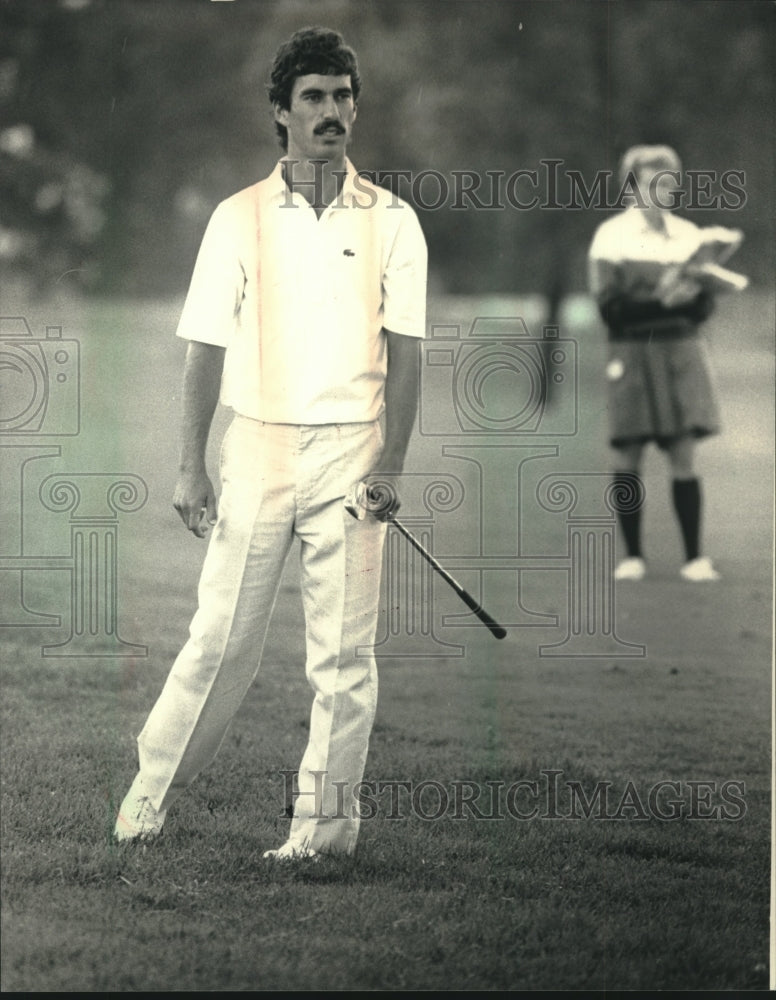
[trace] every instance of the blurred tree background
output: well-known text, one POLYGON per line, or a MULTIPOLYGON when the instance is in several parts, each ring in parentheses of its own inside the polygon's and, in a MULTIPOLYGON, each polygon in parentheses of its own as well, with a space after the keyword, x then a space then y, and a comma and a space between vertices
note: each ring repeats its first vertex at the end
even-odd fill
POLYGON ((352 153, 357 168, 368 171, 433 171, 417 189, 402 181, 390 184, 417 206, 430 248, 433 287, 451 293, 541 292, 553 301, 584 286, 586 246, 606 210, 596 204, 569 208, 568 174, 576 171, 590 190, 598 171, 614 171, 624 149, 637 142, 665 142, 677 147, 686 167, 721 174, 737 170, 745 194, 714 206, 721 192, 717 179, 704 192, 708 209, 691 212, 695 222, 741 226, 748 237, 734 264, 756 282, 772 284, 773 266, 774 5, 760 0, 0 0, 0 260, 4 273, 24 274, 41 295, 58 283, 101 294, 146 295, 183 294, 207 218, 218 201, 268 173, 279 154, 264 86, 275 49, 296 28, 317 23, 340 29, 359 54, 364 87, 352 153), (537 171, 538 188, 525 180, 511 192, 525 203, 536 193, 540 204, 524 209, 507 203, 502 186, 493 209, 487 181, 501 172, 501 184, 517 170, 537 171), (482 175, 478 209, 469 200, 455 208, 455 171, 482 175), (557 191, 548 193, 549 160, 556 161, 557 191), (450 184, 447 198, 435 209, 441 177, 450 184))

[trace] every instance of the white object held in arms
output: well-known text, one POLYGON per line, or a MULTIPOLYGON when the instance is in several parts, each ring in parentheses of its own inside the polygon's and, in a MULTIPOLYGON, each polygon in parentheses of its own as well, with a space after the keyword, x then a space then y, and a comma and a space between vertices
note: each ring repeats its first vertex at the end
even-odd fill
POLYGON ((701 230, 701 241, 685 261, 668 267, 662 276, 656 290, 662 303, 667 307, 686 301, 688 295, 703 290, 714 293, 733 291, 742 291, 749 285, 749 279, 744 275, 722 266, 743 242, 743 234, 741 230, 712 225, 701 230))

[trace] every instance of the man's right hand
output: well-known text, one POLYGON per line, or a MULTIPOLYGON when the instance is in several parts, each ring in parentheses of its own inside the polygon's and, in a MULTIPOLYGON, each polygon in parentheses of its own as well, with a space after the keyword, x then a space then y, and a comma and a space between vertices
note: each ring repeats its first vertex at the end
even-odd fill
POLYGON ((178 512, 185 525, 197 538, 203 538, 207 533, 209 524, 215 524, 217 517, 217 501, 212 483, 206 472, 203 470, 197 473, 180 472, 173 498, 173 506, 178 512))

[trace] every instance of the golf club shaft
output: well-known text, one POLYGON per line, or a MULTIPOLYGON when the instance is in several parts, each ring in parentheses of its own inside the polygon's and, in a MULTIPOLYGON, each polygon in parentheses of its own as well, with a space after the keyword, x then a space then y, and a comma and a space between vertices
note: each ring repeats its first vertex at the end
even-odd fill
POLYGON ((478 602, 456 581, 395 516, 387 518, 421 555, 456 592, 472 611, 488 628, 496 638, 503 639, 506 635, 506 630, 492 618, 478 602))

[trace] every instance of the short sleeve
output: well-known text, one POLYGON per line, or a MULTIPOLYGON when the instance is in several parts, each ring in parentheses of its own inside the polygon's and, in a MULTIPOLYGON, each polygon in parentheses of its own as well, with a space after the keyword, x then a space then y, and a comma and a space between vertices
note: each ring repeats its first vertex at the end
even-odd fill
POLYGON ((597 229, 590 246, 587 259, 588 287, 590 293, 599 303, 617 292, 621 283, 620 254, 613 245, 610 232, 611 227, 605 223, 597 229))
POLYGON ((226 347, 231 339, 242 300, 245 284, 245 275, 240 260, 238 235, 231 213, 225 203, 221 203, 212 214, 201 243, 188 291, 176 333, 181 338, 226 347))
POLYGON ((400 208, 386 209, 391 214, 397 213, 400 218, 383 276, 383 327, 394 333, 421 338, 425 336, 427 280, 427 248, 420 224, 414 211, 410 206, 402 202, 400 208))

